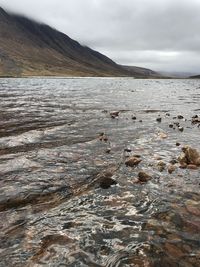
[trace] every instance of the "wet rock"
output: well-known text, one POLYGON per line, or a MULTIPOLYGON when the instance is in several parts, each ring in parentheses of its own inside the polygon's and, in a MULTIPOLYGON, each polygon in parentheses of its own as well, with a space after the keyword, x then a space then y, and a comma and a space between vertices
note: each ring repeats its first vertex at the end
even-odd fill
POLYGON ((181 165, 185 165, 183 164, 189 165, 193 165, 200 166, 200 156, 199 152, 195 149, 188 146, 184 146, 182 149, 183 153, 180 155, 178 159, 181 165))
POLYGON ((162 162, 164 161, 160 161, 157 163, 157 167, 160 172, 164 171, 166 166, 166 163, 162 162))
POLYGON ((177 117, 178 119, 182 119, 185 118, 181 115, 178 115, 177 117))
POLYGON ((181 166, 180 164, 179 168, 184 169, 188 168, 187 167, 187 164, 185 163, 181 163, 181 166))
POLYGON ((192 124, 196 124, 200 123, 200 117, 194 117, 196 118, 192 118, 192 124))
POLYGON ((107 176, 103 177, 102 177, 99 182, 99 184, 102 189, 107 189, 111 187, 112 185, 116 185, 117 183, 115 180, 109 177, 105 177, 107 176))
POLYGON ((132 120, 136 120, 137 119, 136 116, 132 116, 132 120))
POLYGON ((169 128, 173 128, 174 126, 171 122, 169 125, 169 128))
POLYGON ((170 116, 170 113, 166 113, 166 116, 170 116))
POLYGON ((100 133, 99 136, 99 140, 102 141, 107 142, 108 140, 108 138, 105 133, 100 133))
POLYGON ((174 122, 174 125, 178 127, 180 126, 180 123, 178 122, 174 122))
POLYGON ((107 148, 105 152, 108 154, 110 154, 111 150, 111 148, 107 148))
POLYGON ((194 115, 192 118, 192 124, 199 124, 200 122, 200 117, 198 115, 194 115))
POLYGON ((114 111, 110 112, 111 119, 112 117, 113 119, 118 117, 119 115, 119 111, 114 111))
POLYGON ((138 173, 138 181, 144 183, 152 179, 152 177, 150 175, 143 171, 142 171, 138 173))
POLYGON ((118 183, 112 178, 117 169, 116 165, 115 167, 111 167, 106 170, 105 170, 101 172, 97 175, 96 179, 94 179, 93 184, 98 186, 102 188, 103 189, 108 189, 111 185, 115 185, 118 183))
POLYGON ((173 165, 177 164, 179 162, 177 161, 179 160, 173 159, 172 160, 171 159, 169 163, 173 165))
POLYGON ((125 161, 125 165, 131 167, 135 167, 136 166, 142 161, 140 157, 133 156, 131 157, 125 161))
POLYGON ((195 115, 191 118, 194 119, 198 118, 198 115, 195 115))
POLYGON ((162 139, 165 139, 169 136, 165 133, 163 132, 159 132, 161 133, 158 133, 158 137, 162 139))
POLYGON ((124 157, 129 158, 130 157, 130 153, 133 151, 129 148, 125 148, 124 151, 124 157))
POLYGON ((184 131, 184 128, 179 126, 178 129, 181 133, 182 132, 184 131))
POLYGON ((157 122, 161 122, 162 120, 161 116, 160 118, 159 116, 156 120, 157 122))
POLYGON ((168 173, 171 174, 176 170, 176 166, 174 165, 169 165, 168 168, 168 173))
POLYGON ((180 146, 181 144, 178 142, 176 142, 176 146, 180 146))

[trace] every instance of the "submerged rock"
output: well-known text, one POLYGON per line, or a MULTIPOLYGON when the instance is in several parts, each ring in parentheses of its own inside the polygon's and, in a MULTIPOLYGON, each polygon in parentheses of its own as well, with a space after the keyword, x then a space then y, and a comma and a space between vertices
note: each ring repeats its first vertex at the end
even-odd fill
POLYGON ((182 132, 184 131, 184 128, 179 126, 178 129, 181 133, 182 132))
POLYGON ((112 167, 108 169, 98 174, 98 175, 94 182, 96 184, 101 188, 103 189, 107 189, 111 187, 112 185, 116 185, 118 183, 112 178, 117 169, 117 167, 112 167))
POLYGON ((109 177, 102 177, 102 178, 99 182, 100 187, 103 189, 107 189, 111 187, 112 185, 116 185, 117 183, 115 180, 109 177))
POLYGON ((192 117, 192 124, 196 124, 200 123, 200 117, 197 116, 199 115, 196 115, 192 117))
POLYGON ((182 119, 185 118, 181 115, 178 115, 177 117, 178 119, 182 119))
POLYGON ((176 170, 176 166, 174 165, 169 165, 168 168, 168 173, 171 174, 176 170))
POLYGON ((140 157, 133 156, 131 157, 125 161, 125 165, 131 167, 137 166, 141 161, 142 161, 140 157))
POLYGON ((99 136, 99 140, 102 141, 107 142, 108 140, 108 138, 105 133, 100 133, 99 136))
POLYGON ((157 167, 160 172, 164 171, 166 166, 166 163, 162 162, 164 161, 160 161, 157 163, 157 167))
POLYGON ((111 148, 107 148, 105 152, 108 154, 110 154, 111 150, 111 148))
POLYGON ((112 117, 113 119, 119 117, 119 113, 121 112, 118 111, 114 111, 110 112, 111 119, 112 117))
POLYGON ((158 135, 159 138, 161 139, 165 139, 169 136, 167 134, 163 132, 159 132, 158 135))

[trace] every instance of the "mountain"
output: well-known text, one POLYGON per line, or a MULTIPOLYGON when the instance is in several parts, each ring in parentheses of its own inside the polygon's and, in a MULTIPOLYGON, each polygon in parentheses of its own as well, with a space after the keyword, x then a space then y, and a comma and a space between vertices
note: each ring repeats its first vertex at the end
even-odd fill
POLYGON ((154 72, 148 70, 148 75, 146 75, 146 70, 141 68, 134 68, 121 66, 102 54, 87 47, 83 46, 68 36, 44 24, 36 22, 23 16, 12 14, 0 8, 0 76, 15 76, 19 77, 34 76, 120 76, 149 77, 149 74, 153 74, 154 72))

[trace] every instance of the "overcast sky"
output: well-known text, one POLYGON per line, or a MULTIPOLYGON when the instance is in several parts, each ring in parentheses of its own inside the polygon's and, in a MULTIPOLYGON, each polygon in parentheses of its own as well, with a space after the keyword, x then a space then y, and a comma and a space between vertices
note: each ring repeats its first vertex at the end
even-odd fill
POLYGON ((0 6, 9 10, 26 15, 30 17, 50 25, 65 33, 82 44, 89 46, 110 57, 116 62, 121 64, 141 66, 153 69, 153 70, 178 71, 200 73, 200 0, 0 0, 0 6))

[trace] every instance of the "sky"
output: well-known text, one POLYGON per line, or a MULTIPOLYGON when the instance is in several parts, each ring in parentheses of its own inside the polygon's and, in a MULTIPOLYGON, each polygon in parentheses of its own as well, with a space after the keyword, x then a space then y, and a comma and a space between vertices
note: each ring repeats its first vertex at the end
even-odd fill
POLYGON ((172 71, 192 73, 200 73, 200 0, 0 0, 0 6, 10 11, 22 14, 39 21, 47 24, 65 33, 82 44, 90 47, 110 57, 116 62, 121 64, 145 67, 158 71, 172 71))

